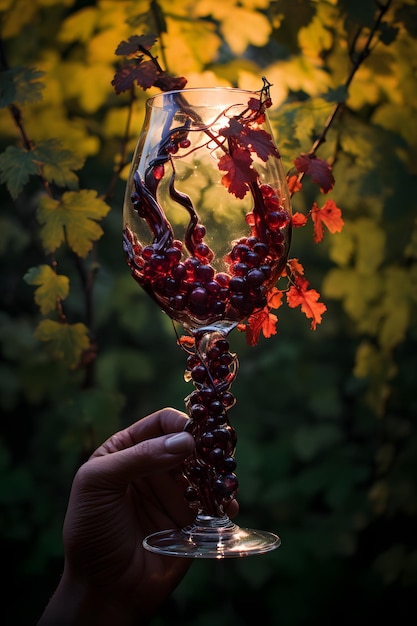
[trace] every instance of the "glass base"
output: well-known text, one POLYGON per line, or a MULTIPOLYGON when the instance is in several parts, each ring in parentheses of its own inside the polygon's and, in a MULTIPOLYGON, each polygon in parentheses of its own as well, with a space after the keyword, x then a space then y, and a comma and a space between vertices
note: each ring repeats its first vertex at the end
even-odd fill
POLYGON ((155 553, 179 557, 196 558, 214 558, 218 559, 236 557, 241 557, 266 553, 279 547, 282 542, 278 536, 270 532, 241 528, 232 522, 227 515, 221 518, 216 518, 208 516, 198 515, 194 523, 180 530, 168 530, 155 533, 146 537, 143 543, 144 548, 155 553))

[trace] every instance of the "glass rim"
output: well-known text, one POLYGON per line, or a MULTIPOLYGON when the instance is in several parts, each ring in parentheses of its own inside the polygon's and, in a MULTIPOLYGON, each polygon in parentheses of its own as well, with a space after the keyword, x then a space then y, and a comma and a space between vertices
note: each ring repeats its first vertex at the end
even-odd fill
POLYGON ((171 96, 181 94, 187 94, 201 92, 229 92, 245 94, 252 96, 259 96, 262 90, 260 89, 256 91, 252 90, 234 87, 222 86, 215 86, 211 87, 186 87, 182 89, 177 89, 166 91, 162 91, 147 98, 145 104, 150 105, 157 99, 164 96, 171 96))

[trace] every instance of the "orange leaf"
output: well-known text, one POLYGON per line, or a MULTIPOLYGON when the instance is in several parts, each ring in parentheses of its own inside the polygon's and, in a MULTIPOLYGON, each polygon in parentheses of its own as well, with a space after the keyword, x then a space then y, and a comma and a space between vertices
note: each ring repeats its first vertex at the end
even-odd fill
POLYGON ((287 185, 291 196, 302 189, 302 184, 299 180, 297 175, 292 175, 287 178, 287 185))
POLYGON ((292 285, 287 293, 287 302, 291 309, 301 305, 301 311, 305 314, 307 318, 311 319, 311 329, 316 331, 316 327, 322 320, 322 315, 327 309, 326 305, 317 301, 320 297, 320 295, 315 289, 308 289, 309 283, 304 277, 297 277, 294 287, 292 285))
POLYGON ((314 226, 314 240, 316 244, 321 241, 323 237, 323 224, 327 227, 330 233, 341 232, 344 225, 341 209, 336 204, 334 200, 327 200, 322 208, 319 208, 315 201, 311 210, 311 214, 314 226))
POLYGON ((278 319, 274 314, 270 313, 270 308, 267 306, 260 311, 253 314, 249 317, 246 329, 246 337, 247 343, 251 346, 255 346, 258 342, 261 330, 267 339, 276 333, 276 326, 278 319))
POLYGON ((301 276, 304 275, 304 268, 300 262, 295 258, 291 258, 293 259, 288 259, 287 263, 289 266, 291 273, 297 275, 301 276))
POLYGON ((265 338, 268 338, 276 334, 276 327, 278 320, 277 316, 273 313, 269 312, 262 325, 262 332, 265 338))
POLYGON ((299 212, 297 212, 292 215, 291 223, 292 222, 292 227, 296 228, 304 226, 307 222, 308 218, 307 216, 299 212))
POLYGON ((283 292, 278 289, 279 288, 274 287, 273 288, 269 290, 267 297, 267 305, 269 309, 278 309, 282 304, 283 292))

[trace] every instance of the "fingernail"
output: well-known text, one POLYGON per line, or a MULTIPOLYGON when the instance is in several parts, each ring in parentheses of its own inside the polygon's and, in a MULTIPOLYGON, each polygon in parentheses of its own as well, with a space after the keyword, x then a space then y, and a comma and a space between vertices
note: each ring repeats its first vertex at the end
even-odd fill
POLYGON ((185 432, 180 432, 166 439, 165 444, 165 449, 170 453, 177 453, 184 452, 192 450, 192 439, 189 433, 185 432))

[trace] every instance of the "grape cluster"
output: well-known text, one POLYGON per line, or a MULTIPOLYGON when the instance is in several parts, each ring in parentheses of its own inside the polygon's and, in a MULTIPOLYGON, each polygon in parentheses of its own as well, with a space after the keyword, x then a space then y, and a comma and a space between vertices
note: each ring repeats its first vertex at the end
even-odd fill
POLYGON ((227 411, 236 401, 229 389, 237 373, 237 357, 229 351, 229 343, 219 332, 197 335, 194 352, 189 355, 187 361, 187 373, 196 388, 186 399, 186 406, 190 419, 187 428, 193 435, 196 442, 194 455, 186 461, 186 474, 189 484, 185 493, 185 498, 191 507, 202 509, 208 514, 221 515, 224 510, 224 505, 233 498, 238 487, 238 479, 234 472, 236 465, 234 454, 236 443, 236 434, 228 420, 227 411))
MULTIPOLYGON (((289 223, 289 214, 283 207, 277 194, 270 185, 260 185, 259 189, 262 199, 246 217, 250 233, 233 242, 231 250, 224 259, 226 272, 216 271, 212 264, 214 253, 205 242, 206 228, 199 222, 193 226, 188 238, 188 256, 184 254, 184 245, 180 240, 167 236, 165 247, 155 243, 142 246, 128 226, 124 231, 124 245, 127 261, 137 282, 144 288, 173 319, 193 326, 212 323, 219 320, 241 321, 266 304, 266 293, 271 284, 275 283, 286 262, 286 229, 289 223)), ((140 214, 144 212, 141 205, 140 214)))

